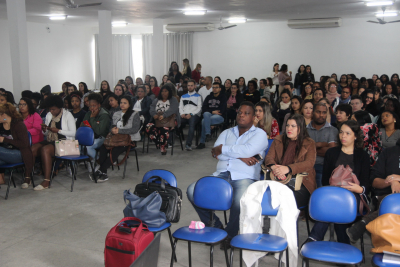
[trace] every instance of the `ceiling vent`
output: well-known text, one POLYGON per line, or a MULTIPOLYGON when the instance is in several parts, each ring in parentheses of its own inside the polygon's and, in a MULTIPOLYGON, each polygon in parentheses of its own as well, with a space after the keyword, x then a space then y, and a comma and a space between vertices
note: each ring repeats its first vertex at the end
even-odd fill
POLYGON ((294 29, 319 28, 322 28, 339 27, 342 25, 342 19, 340 18, 323 18, 321 19, 302 19, 288 20, 288 27, 294 29))
POLYGON ((210 23, 186 23, 182 24, 168 24, 165 29, 171 32, 202 32, 213 31, 215 28, 214 24, 210 23))

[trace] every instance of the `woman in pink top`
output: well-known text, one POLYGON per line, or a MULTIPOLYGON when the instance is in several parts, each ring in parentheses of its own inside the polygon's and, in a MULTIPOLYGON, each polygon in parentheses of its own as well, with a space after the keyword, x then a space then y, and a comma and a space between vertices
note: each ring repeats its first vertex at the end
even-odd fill
POLYGON ((43 123, 42 119, 38 113, 36 113, 32 102, 29 98, 21 98, 21 99, 18 105, 20 114, 22 115, 25 124, 27 129, 30 133, 32 137, 32 144, 38 143, 43 141, 44 139, 43 134, 41 128, 41 124, 43 123))

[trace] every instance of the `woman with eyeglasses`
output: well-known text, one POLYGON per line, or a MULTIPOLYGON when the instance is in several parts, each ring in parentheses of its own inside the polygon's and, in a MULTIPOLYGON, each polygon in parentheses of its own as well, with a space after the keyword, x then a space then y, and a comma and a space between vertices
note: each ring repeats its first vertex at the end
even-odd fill
POLYGON ((37 114, 35 110, 32 102, 31 99, 23 97, 20 101, 18 105, 20 113, 28 130, 31 134, 32 138, 32 144, 35 144, 40 142, 44 140, 43 134, 41 130, 41 124, 43 123, 42 119, 38 113, 37 114))
POLYGON ((363 96, 364 110, 368 112, 373 116, 375 117, 375 116, 379 115, 379 110, 376 105, 374 98, 374 93, 372 90, 368 90, 364 92, 363 96))
POLYGON ((326 96, 330 103, 334 103, 333 102, 336 98, 340 96, 340 95, 337 90, 337 83, 334 81, 330 81, 328 85, 328 90, 326 96))

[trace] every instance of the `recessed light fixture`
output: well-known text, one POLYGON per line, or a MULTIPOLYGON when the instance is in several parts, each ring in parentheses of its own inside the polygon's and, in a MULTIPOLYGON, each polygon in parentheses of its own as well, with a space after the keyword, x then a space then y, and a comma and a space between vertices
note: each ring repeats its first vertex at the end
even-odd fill
POLYGON ((207 11, 208 10, 186 10, 182 13, 184 13, 184 15, 205 15, 207 11))
POLYGON ((398 16, 398 12, 388 12, 382 13, 383 12, 379 13, 375 13, 377 14, 374 16, 379 17, 391 17, 398 16))
POLYGON ((58 16, 50 16, 49 19, 52 20, 64 20, 68 17, 65 15, 61 15, 63 16, 56 15, 58 16))
POLYGON ((232 18, 234 19, 229 19, 228 22, 231 23, 246 23, 247 19, 239 18, 232 18))
POLYGON ((373 2, 365 2, 367 6, 382 6, 393 5, 394 2, 392 1, 375 1, 373 2))
POLYGON ((128 25, 128 23, 126 22, 112 22, 112 26, 115 27, 124 27, 128 25))

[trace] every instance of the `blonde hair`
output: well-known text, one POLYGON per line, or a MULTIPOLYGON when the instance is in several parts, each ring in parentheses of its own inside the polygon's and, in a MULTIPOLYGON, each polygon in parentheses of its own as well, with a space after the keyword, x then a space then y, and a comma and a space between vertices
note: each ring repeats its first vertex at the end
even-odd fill
POLYGON ((271 135, 271 128, 273 119, 274 119, 271 112, 271 106, 269 103, 265 102, 258 102, 255 107, 259 106, 260 107, 262 108, 263 112, 263 118, 258 124, 263 126, 262 128, 267 134, 269 138, 271 135))
POLYGON ((184 69, 183 67, 182 73, 183 75, 187 74, 187 69, 190 68, 190 64, 188 59, 186 57, 183 61, 185 64, 184 69))
POLYGON ((202 67, 200 63, 197 63, 195 70, 199 72, 199 68, 201 68, 202 67))

